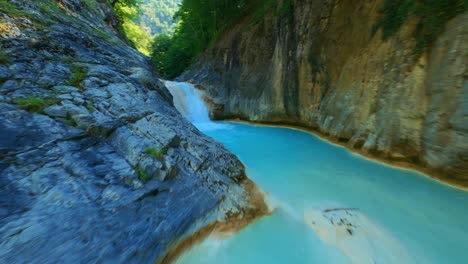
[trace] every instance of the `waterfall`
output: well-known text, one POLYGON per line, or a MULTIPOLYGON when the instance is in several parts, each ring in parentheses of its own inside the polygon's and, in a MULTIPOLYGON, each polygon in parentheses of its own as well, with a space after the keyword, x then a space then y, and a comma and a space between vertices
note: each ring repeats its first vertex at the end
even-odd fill
POLYGON ((191 84, 190 83, 166 81, 165 84, 169 90, 173 97, 174 104, 177 110, 191 122, 199 128, 201 127, 205 128, 214 124, 209 117, 209 112, 207 107, 202 97, 202 93, 191 84))

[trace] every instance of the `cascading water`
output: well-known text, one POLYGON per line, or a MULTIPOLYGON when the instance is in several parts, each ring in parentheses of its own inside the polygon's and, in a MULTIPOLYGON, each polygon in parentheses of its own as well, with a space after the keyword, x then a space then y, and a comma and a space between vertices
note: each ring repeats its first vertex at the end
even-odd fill
POLYGON ((262 189, 268 193, 270 204, 276 209, 272 215, 265 217, 229 238, 221 240, 214 237, 208 239, 182 256, 176 263, 182 264, 293 263, 355 263, 359 264, 394 263, 465 263, 468 258, 466 247, 468 240, 468 209, 468 193, 442 184, 413 171, 395 168, 365 159, 344 148, 338 147, 305 132, 291 129, 231 123, 214 123, 209 120, 208 111, 201 98, 201 93, 190 84, 167 82, 168 87, 173 95, 176 108, 203 132, 222 143, 242 160, 249 176, 262 189))
POLYGON ((201 92, 197 89, 191 84, 183 82, 178 82, 166 81, 165 85, 169 90, 173 96, 174 105, 178 111, 197 127, 206 127, 214 123, 210 120, 208 108, 203 100, 201 92))

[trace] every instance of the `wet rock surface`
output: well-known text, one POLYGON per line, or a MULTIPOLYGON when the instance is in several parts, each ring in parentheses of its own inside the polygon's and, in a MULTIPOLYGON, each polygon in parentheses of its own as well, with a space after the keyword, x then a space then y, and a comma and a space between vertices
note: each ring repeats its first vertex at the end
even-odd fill
POLYGON ((162 258, 173 247, 206 225, 226 221, 230 213, 237 213, 239 219, 252 208, 249 191, 243 188, 247 180, 242 163, 221 145, 201 133, 179 114, 172 105, 172 96, 153 73, 147 58, 130 47, 120 38, 113 27, 115 20, 106 1, 12 1, 8 6, 0 7, 0 45, 2 53, 0 75, 0 259, 7 263, 149 263, 162 258), (165 151, 157 157, 148 152, 149 148, 165 151))

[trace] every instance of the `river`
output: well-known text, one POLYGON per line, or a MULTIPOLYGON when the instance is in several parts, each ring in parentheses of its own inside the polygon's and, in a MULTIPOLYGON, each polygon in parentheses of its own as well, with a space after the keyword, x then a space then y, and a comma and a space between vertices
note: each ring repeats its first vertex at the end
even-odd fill
POLYGON ((238 233, 227 238, 210 237, 177 259, 179 264, 195 263, 344 263, 468 263, 468 192, 451 187, 417 172, 390 166, 364 158, 342 147, 329 143, 310 133, 288 128, 260 126, 229 122, 213 122, 209 120, 207 109, 200 97, 200 92, 187 83, 166 82, 173 95, 176 107, 203 132, 222 143, 245 164, 248 176, 267 194, 268 203, 275 212, 257 221, 238 233))

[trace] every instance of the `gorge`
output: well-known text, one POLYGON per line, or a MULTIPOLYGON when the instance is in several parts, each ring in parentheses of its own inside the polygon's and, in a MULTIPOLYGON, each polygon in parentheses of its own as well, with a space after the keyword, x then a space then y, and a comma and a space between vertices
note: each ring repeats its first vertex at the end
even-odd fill
POLYGON ((464 0, 373 0, 369 1, 327 0, 0 0, 0 263, 393 263, 463 263, 468 257, 468 191, 468 2, 464 0))
POLYGON ((185 99, 175 106, 203 132, 222 143, 246 165, 248 175, 267 193, 267 200, 274 213, 259 220, 240 232, 230 237, 220 237, 215 234, 180 258, 177 263, 358 263, 462 263, 468 256, 464 249, 468 234, 466 205, 468 201, 468 192, 445 185, 417 172, 389 166, 363 158, 342 147, 334 145, 306 132, 285 128, 260 126, 228 122, 209 122, 206 118, 208 114, 206 107, 202 106, 202 93, 189 84, 166 82, 177 103, 179 96, 185 99))
MULTIPOLYGON (((443 30, 434 40, 433 44, 422 53, 415 52, 416 40, 413 35, 419 30, 416 18, 409 18, 391 37, 382 38, 383 30, 375 30, 375 26, 382 14, 381 7, 389 1, 318 0, 290 1, 278 1, 278 8, 289 6, 288 13, 269 11, 260 21, 255 23, 255 14, 246 17, 223 32, 214 44, 200 56, 194 65, 178 79, 201 85, 208 91, 207 96, 214 104, 212 116, 216 119, 231 119, 236 118, 257 122, 294 125, 311 129, 358 152, 386 161, 416 168, 445 181, 462 186, 468 186, 468 117, 467 113, 468 93, 467 71, 468 59, 468 15, 466 11, 449 20, 443 30)), ((456 8, 447 1, 440 1, 452 11, 456 8)), ((403 1, 391 1, 397 6, 403 1)))

